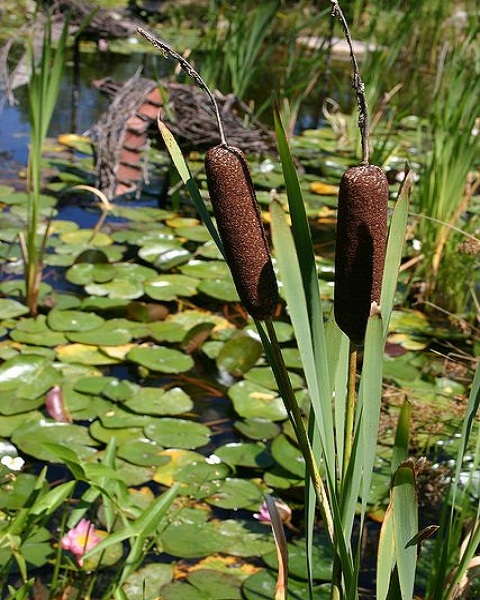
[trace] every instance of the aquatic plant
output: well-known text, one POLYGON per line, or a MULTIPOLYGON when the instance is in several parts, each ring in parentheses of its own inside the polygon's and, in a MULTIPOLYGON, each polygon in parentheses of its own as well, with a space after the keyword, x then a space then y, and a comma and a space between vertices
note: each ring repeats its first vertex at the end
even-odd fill
POLYGON ((30 132, 30 143, 28 173, 28 212, 27 229, 25 234, 21 233, 20 238, 25 274, 26 301, 31 314, 35 316, 37 312, 38 296, 42 273, 42 264, 45 241, 48 235, 48 224, 43 233, 39 235, 39 206, 41 190, 42 162, 43 145, 46 138, 58 96, 66 58, 65 54, 68 30, 68 18, 64 22, 62 30, 54 50, 52 40, 52 22, 48 17, 45 24, 40 58, 37 63, 33 42, 29 45, 30 65, 31 72, 28 89, 30 132))

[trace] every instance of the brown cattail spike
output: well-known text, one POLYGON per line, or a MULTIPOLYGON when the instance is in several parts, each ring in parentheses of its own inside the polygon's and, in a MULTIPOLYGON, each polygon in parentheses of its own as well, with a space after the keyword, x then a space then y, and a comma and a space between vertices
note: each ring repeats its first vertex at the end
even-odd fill
POLYGON ((380 303, 381 285, 384 266, 387 232, 387 217, 389 190, 386 175, 379 167, 371 165, 361 165, 347 169, 340 183, 338 208, 335 262, 335 280, 334 311, 337 324, 355 345, 362 345, 372 302, 380 303))
POLYGON ((219 145, 209 150, 206 155, 205 162, 208 188, 220 236, 222 240, 227 262, 230 268, 237 291, 246 310, 258 321, 271 317, 278 299, 278 288, 256 198, 253 184, 246 160, 242 151, 234 147, 219 145))

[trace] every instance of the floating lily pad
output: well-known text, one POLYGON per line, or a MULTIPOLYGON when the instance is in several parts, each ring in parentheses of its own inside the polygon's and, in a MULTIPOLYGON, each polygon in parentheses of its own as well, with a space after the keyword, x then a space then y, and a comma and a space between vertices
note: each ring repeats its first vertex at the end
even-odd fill
MULTIPOLYGON (((261 570, 248 578, 243 584, 242 591, 247 600, 264 600, 274 598, 276 589, 277 573, 269 570, 261 570)), ((309 600, 311 596, 307 585, 303 582, 299 582, 291 579, 288 584, 288 596, 289 600, 309 600)), ((315 600, 327 600, 331 597, 330 592, 331 584, 323 585, 314 586, 313 591, 315 600)))
POLYGON ((163 448, 152 442, 145 440, 137 439, 135 440, 127 441, 118 446, 117 456, 132 464, 149 467, 159 466, 168 462, 168 458, 162 454, 163 448))
POLYGON ((168 463, 157 468, 153 480, 166 486, 171 486, 177 479, 177 474, 185 467, 189 465, 193 467, 201 462, 205 461, 205 457, 198 453, 193 451, 175 448, 167 448, 161 455, 168 458, 168 463))
POLYGON ((213 570, 203 569, 195 571, 188 575, 186 581, 177 581, 162 588, 161 594, 163 600, 178 600, 180 597, 183 600, 204 600, 207 598, 211 600, 220 600, 224 599, 233 600, 242 600, 242 595, 241 590, 242 580, 235 576, 213 570))
POLYGON ((59 378, 57 372, 52 366, 49 360, 40 356, 27 354, 15 356, 5 361, 0 367, 0 393, 13 392, 16 397, 27 400, 35 399, 44 393, 57 382, 59 378))
POLYGON ((232 279, 213 279, 211 280, 205 280, 200 283, 198 287, 198 291, 216 299, 229 302, 240 301, 232 279))
POLYGON ((263 493, 259 486, 252 481, 245 479, 229 478, 219 482, 215 492, 204 500, 212 505, 220 508, 236 510, 242 508, 250 508, 258 505, 263 499, 263 493))
POLYGON ((126 329, 118 328, 117 329, 110 327, 107 323, 97 329, 73 333, 69 332, 66 336, 69 341, 85 344, 108 346, 120 346, 129 343, 132 338, 131 332, 126 329))
POLYGON ((110 405, 107 411, 99 415, 102 425, 107 428, 118 429, 137 427, 143 427, 151 421, 147 416, 143 415, 134 414, 128 411, 124 410, 118 405, 110 405))
POLYGON ((117 429, 103 426, 99 420, 96 420, 90 425, 89 430, 91 437, 100 442, 107 444, 114 438, 117 445, 121 445, 127 442, 144 440, 143 427, 137 426, 124 427, 117 429))
POLYGON ((160 346, 139 346, 134 348, 128 353, 127 358, 132 361, 150 370, 165 373, 181 373, 187 371, 192 368, 194 363, 191 357, 176 350, 160 346))
POLYGON ((210 436, 210 432, 209 428, 202 424, 186 420, 170 418, 158 418, 153 421, 151 420, 144 426, 145 435, 150 439, 163 446, 172 448, 191 449, 197 448, 208 444, 210 436))
POLYGON ((96 329, 104 324, 104 319, 92 313, 86 313, 81 311, 52 309, 47 318, 47 323, 49 327, 55 331, 60 331, 64 332, 68 331, 75 332, 79 331, 83 332, 96 329))
POLYGON ((216 362, 219 370, 223 370, 231 374, 236 377, 239 377, 254 366, 262 355, 262 345, 260 341, 249 335, 234 335, 224 344, 217 357, 216 362))
POLYGON ((267 419, 255 418, 247 419, 241 421, 236 421, 233 426, 243 435, 251 439, 266 441, 275 437, 280 433, 280 429, 279 425, 267 419))
POLYGON ((224 278, 230 280, 231 278, 229 269, 224 260, 216 260, 202 261, 197 259, 193 259, 181 267, 182 273, 199 279, 209 279, 218 280, 224 278))
POLYGON ((151 563, 136 571, 128 577, 122 587, 128 600, 157 600, 159 596, 159 590, 173 579, 173 566, 168 564, 151 563))
POLYGON ((268 419, 274 421, 283 420, 287 418, 287 414, 282 400, 275 392, 251 382, 242 379, 229 388, 228 395, 232 400, 236 413, 240 416, 246 418, 259 418, 268 419))
POLYGON ((172 301, 176 299, 180 296, 194 296, 197 292, 198 280, 184 275, 164 275, 145 283, 144 288, 146 294, 153 299, 161 301, 172 301))
POLYGON ((280 435, 272 442, 271 451, 273 457, 278 464, 288 471, 300 478, 304 478, 305 474, 305 461, 299 449, 291 443, 285 435, 280 435))
POLYGON ((272 465, 273 461, 269 453, 266 449, 264 445, 260 444, 235 442, 231 442, 216 449, 215 453, 221 460, 230 465, 255 468, 265 469, 272 465))
POLYGON ((76 244, 78 245, 83 244, 95 247, 101 247, 110 245, 113 241, 110 236, 102 232, 97 232, 92 229, 78 229, 78 230, 62 233, 60 237, 65 244, 76 244))
POLYGON ((94 346, 85 344, 75 343, 56 348, 56 352, 57 358, 61 361, 68 363, 78 363, 84 365, 102 365, 115 364, 119 362, 118 360, 109 356, 94 346))
POLYGON ((0 319, 8 319, 17 317, 28 313, 30 311, 26 306, 15 300, 11 299, 0 298, 0 319))
POLYGON ((193 408, 193 403, 190 397, 181 388, 177 387, 168 390, 164 390, 160 388, 142 387, 138 387, 135 392, 134 396, 130 399, 125 401, 124 406, 134 412, 141 414, 158 415, 158 416, 169 415, 176 415, 187 412, 193 408))
MULTIPOLYGON (((254 367, 244 374, 244 378, 247 380, 272 390, 278 390, 278 387, 272 371, 269 367, 254 367)), ((304 381, 302 377, 296 373, 290 371, 289 376, 293 389, 301 388, 304 384, 304 381)))
POLYGON ((18 447, 20 451, 34 457, 38 460, 49 462, 60 462, 57 457, 48 446, 50 444, 57 444, 71 448, 81 459, 86 459, 94 455, 97 451, 96 446, 97 442, 91 438, 86 428, 80 425, 60 423, 55 421, 44 420, 33 422, 28 422, 18 428, 12 435, 12 442, 18 447))

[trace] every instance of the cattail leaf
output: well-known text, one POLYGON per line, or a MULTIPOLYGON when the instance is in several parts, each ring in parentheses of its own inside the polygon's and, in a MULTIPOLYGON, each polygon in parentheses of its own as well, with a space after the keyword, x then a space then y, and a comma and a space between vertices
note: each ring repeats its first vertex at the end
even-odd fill
POLYGON ((417 547, 408 545, 410 541, 418 532, 418 506, 415 485, 415 474, 413 461, 406 461, 400 465, 394 477, 391 500, 395 541, 395 548, 399 582, 402 598, 409 599, 413 597, 417 556, 417 547))
POLYGON ((401 463, 405 461, 408 457, 410 430, 410 420, 412 407, 409 401, 405 399, 400 412, 394 444, 391 468, 392 475, 395 473, 401 463))
POLYGON ((380 533, 377 558, 376 587, 376 596, 377 600, 386 600, 388 595, 391 580, 394 567, 396 563, 395 550, 395 542, 393 521, 392 508, 391 503, 385 513, 380 533))
POLYGON ((381 306, 384 328, 384 337, 387 334, 390 317, 393 307, 394 299, 397 286, 399 266, 401 261, 407 223, 409 202, 412 183, 412 172, 408 171, 400 190, 396 204, 391 218, 385 260, 385 265, 383 274, 380 306, 381 306))
POLYGON ((171 132, 161 120, 157 118, 157 124, 167 149, 174 164, 183 182, 186 186, 191 196, 193 202, 199 214, 201 219, 207 228, 220 251, 224 255, 223 245, 203 199, 198 188, 191 174, 180 148, 171 132))
POLYGON ((361 494, 362 500, 362 509, 365 510, 367 505, 376 452, 382 393, 383 332, 383 326, 381 316, 377 314, 369 318, 366 331, 363 369, 358 402, 362 408, 362 412, 360 424, 362 441, 361 442, 362 451, 363 473, 361 494))

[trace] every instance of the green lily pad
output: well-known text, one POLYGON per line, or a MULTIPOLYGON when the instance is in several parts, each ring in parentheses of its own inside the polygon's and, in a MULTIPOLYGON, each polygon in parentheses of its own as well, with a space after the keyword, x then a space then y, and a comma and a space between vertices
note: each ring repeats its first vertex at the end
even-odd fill
POLYGON ((253 556, 259 556, 271 551, 274 544, 270 529, 257 522, 245 521, 234 519, 221 520, 218 524, 218 530, 224 538, 224 543, 223 552, 227 553, 234 556, 246 557, 253 556))
POLYGON ((66 336, 69 341, 85 344, 108 346, 120 346, 129 343, 132 338, 131 332, 126 329, 119 328, 115 330, 106 323, 97 329, 93 330, 77 332, 73 333, 69 332, 66 336))
POLYGON ((224 345, 218 354, 216 362, 219 370, 223 370, 231 374, 236 377, 239 377, 254 366, 262 355, 262 345, 260 341, 249 335, 233 335, 224 345))
POLYGON ((107 411, 99 415, 102 425, 107 428, 118 429, 137 427, 143 427, 150 422, 150 419, 145 415, 134 414, 125 410, 117 405, 110 405, 107 411))
POLYGON ((241 590, 242 580, 232 575, 211 569, 200 569, 193 572, 188 576, 186 581, 177 581, 169 584, 162 588, 161 595, 163 600, 178 600, 180 597, 183 600, 206 600, 207 598, 211 600, 242 600, 242 595, 241 590))
POLYGON ((156 372, 169 373, 180 373, 185 372, 192 368, 195 363, 191 357, 176 350, 160 346, 137 346, 128 352, 127 359, 148 369, 156 372))
POLYGON ((190 252, 182 246, 178 240, 164 240, 151 244, 144 245, 138 252, 139 256, 145 261, 153 264, 157 269, 165 271, 188 261, 191 256, 190 252))
MULTIPOLYGON (((274 377, 272 370, 268 367, 256 367, 249 370, 244 375, 245 379, 266 388, 273 390, 278 390, 278 386, 274 377)), ((295 372, 289 372, 289 376, 293 389, 301 388, 304 384, 303 378, 295 372)))
POLYGON ((16 397, 27 400, 32 400, 42 395, 56 383, 59 378, 57 372, 52 366, 49 360, 40 356, 28 354, 11 357, 0 366, 0 392, 14 392, 16 397))
POLYGON ((230 473, 229 467, 224 463, 203 459, 205 460, 195 461, 177 470, 175 476, 175 480, 181 483, 181 494, 198 499, 202 499, 210 495, 217 489, 219 481, 226 478, 230 473))
POLYGON ((91 437, 100 442, 107 444, 114 438, 117 445, 120 446, 125 443, 133 441, 140 441, 144 438, 143 427, 137 426, 123 427, 118 429, 103 426, 99 420, 95 420, 89 427, 89 433, 91 437))
POLYGON ((71 283, 78 285, 85 285, 93 282, 100 283, 104 283, 112 280, 115 276, 117 271, 114 265, 106 264, 104 262, 98 263, 80 262, 71 266, 66 273, 66 279, 71 283))
POLYGON ((130 575, 126 580, 122 587, 126 597, 130 600, 158 600, 159 590, 172 581, 173 577, 173 566, 168 564, 150 563, 130 575))
POLYGON ((168 463, 157 468, 153 480, 165 486, 171 486, 177 479, 178 473, 185 467, 190 465, 192 468, 200 463, 205 461, 205 457, 198 453, 193 451, 175 448, 168 448, 161 455, 168 458, 168 463))
POLYGON ((273 457, 278 464, 291 473, 300 478, 305 478, 305 461, 299 449, 291 443, 285 435, 280 435, 272 442, 271 451, 273 457))
POLYGON ((85 285, 85 291, 89 294, 100 296, 107 296, 111 298, 126 299, 137 299, 142 297, 144 294, 143 282, 136 280, 129 280, 116 278, 115 280, 104 283, 93 283, 85 285))
POLYGON ((8 493, 0 494, 0 510, 19 510, 25 507, 26 502, 38 483, 38 480, 36 476, 31 474, 22 472, 17 474, 15 478, 10 483, 8 493))
POLYGON ((30 421, 39 421, 43 416, 41 412, 34 410, 27 413, 4 416, 0 419, 0 436, 8 438, 12 436, 13 432, 17 430, 20 426, 30 421))
MULTIPOLYGON (((248 578, 243 584, 242 591, 246 600, 264 600, 276 597, 275 596, 277 573, 269 570, 261 570, 248 578)), ((310 593, 308 587, 304 582, 299 582, 291 579, 288 584, 288 596, 289 600, 310 600, 310 593)), ((314 586, 313 591, 315 600, 329 600, 331 584, 326 585, 322 585, 314 586)))
POLYGON ((212 279, 210 280, 205 280, 200 283, 198 287, 198 291, 218 300, 229 302, 240 301, 232 279, 212 279))
POLYGON ((266 441, 275 437, 280 433, 280 429, 279 425, 267 419, 255 418, 247 419, 241 421, 236 421, 233 426, 244 436, 254 440, 260 440, 266 442, 266 441))
POLYGON ((183 274, 203 280, 204 279, 211 279, 215 280, 226 279, 231 279, 230 271, 224 260, 218 260, 202 261, 197 259, 193 259, 181 267, 181 270, 183 274))
MULTIPOLYGON (((221 551, 223 546, 223 540, 221 535, 212 523, 203 521, 194 521, 190 515, 190 521, 183 522, 181 513, 180 515, 175 515, 175 520, 161 534, 160 539, 164 552, 174 556, 187 559, 198 558, 215 554, 221 551)), ((200 513, 204 511, 190 511, 190 514, 194 512, 200 513)))
POLYGON ((138 387, 133 398, 125 401, 124 406, 134 412, 141 414, 156 415, 160 416, 169 415, 178 415, 190 411, 193 407, 193 401, 181 388, 177 387, 168 390, 164 390, 160 388, 138 387))
POLYGON ((266 449, 264 445, 251 443, 231 442, 216 449, 215 453, 221 460, 230 465, 254 468, 266 469, 273 464, 272 458, 266 449))
POLYGON ((185 449, 193 449, 209 444, 210 432, 209 428, 202 424, 186 420, 170 418, 158 418, 149 422, 144 426, 145 435, 153 441, 165 447, 185 449))
POLYGON ((263 501, 263 493, 259 486, 247 479, 228 478, 219 482, 214 493, 204 499, 205 501, 213 506, 225 509, 230 509, 234 510, 242 508, 248 508, 256 506, 263 501))
POLYGON ((207 241, 211 238, 210 234, 206 227, 202 225, 193 225, 189 227, 177 227, 175 230, 176 235, 184 238, 188 240, 193 241, 200 243, 203 243, 207 241))
POLYGON ((161 454, 164 449, 153 442, 139 439, 134 439, 136 440, 127 441, 119 445, 117 453, 118 457, 132 464, 141 466, 152 467, 162 465, 168 463, 168 458, 161 454))
POLYGON ((87 459, 96 453, 97 442, 91 438, 86 428, 80 425, 60 423, 55 421, 46 420, 42 420, 37 422, 28 422, 18 428, 12 435, 12 441, 20 451, 34 457, 38 460, 49 462, 59 462, 58 458, 48 447, 49 444, 57 444, 71 448, 80 458, 87 459))
MULTIPOLYGON (((332 553, 326 535, 320 535, 316 534, 314 538, 312 553, 313 576, 315 580, 330 581, 332 576, 333 564, 332 553)), ((289 572, 292 577, 306 581, 308 579, 306 550, 305 545, 305 540, 298 540, 288 544, 289 568, 289 572)), ((262 558, 268 566, 274 570, 278 569, 278 561, 276 551, 275 550, 263 555, 262 558)))
POLYGON ((71 310, 66 310, 52 309, 47 318, 47 323, 49 327, 55 331, 70 332, 84 332, 100 328, 104 323, 104 319, 99 316, 92 313, 86 313, 81 311, 71 310))
POLYGON ((246 418, 259 418, 268 419, 274 421, 284 420, 288 417, 281 398, 274 392, 256 384, 248 381, 243 380, 236 383, 229 389, 228 394, 232 401, 236 412, 240 416, 246 418))
POLYGON ((0 319, 6 319, 15 318, 22 315, 26 314, 30 311, 26 306, 17 301, 12 299, 0 298, 0 319))
POLYGON ((145 293, 154 300, 165 301, 172 301, 176 299, 180 296, 194 296, 197 292, 198 280, 184 275, 163 275, 156 279, 148 281, 144 285, 145 293))

